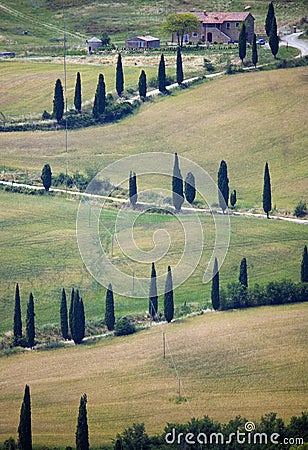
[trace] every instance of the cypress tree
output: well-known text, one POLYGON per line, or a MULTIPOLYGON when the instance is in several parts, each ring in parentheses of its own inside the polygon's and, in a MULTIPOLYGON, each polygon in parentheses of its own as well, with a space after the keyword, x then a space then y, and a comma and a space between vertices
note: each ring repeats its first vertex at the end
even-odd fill
POLYGON ((122 58, 120 52, 118 55, 116 70, 116 90, 119 96, 121 96, 123 92, 124 88, 124 79, 122 62, 122 58))
POLYGON ((136 173, 131 171, 130 173, 129 182, 129 197, 131 205, 132 205, 134 209, 137 202, 138 195, 137 194, 137 188, 136 173))
POLYGON ((269 218, 269 212, 270 212, 272 208, 271 199, 271 186, 269 169, 267 161, 265 165, 264 176, 263 195, 263 209, 266 214, 267 214, 267 218, 269 218))
POLYGON ((72 288, 71 294, 71 298, 69 312, 69 327, 72 337, 74 324, 73 317, 73 311, 75 295, 74 288, 72 288))
POLYGON ((241 261, 240 265, 239 282, 244 286, 247 288, 248 286, 248 281, 247 268, 247 264, 245 256, 241 261))
POLYGON ((218 190, 219 204, 223 211, 223 213, 228 206, 229 192, 229 181, 227 173, 227 165, 226 163, 223 159, 220 164, 220 167, 218 173, 218 190))
POLYGON ((246 56, 246 27, 245 23, 242 23, 241 30, 239 36, 239 41, 238 45, 239 51, 239 56, 243 64, 243 61, 246 56))
POLYGON ((81 86, 81 81, 80 72, 77 72, 75 88, 74 103, 75 108, 80 114, 82 105, 81 86))
POLYGON ((182 60, 181 49, 179 45, 177 49, 176 69, 176 76, 177 82, 180 86, 181 85, 184 79, 183 67, 182 60))
POLYGON ((19 286, 17 282, 15 290, 15 296, 14 317, 14 323, 13 327, 14 337, 14 345, 19 345, 20 341, 22 337, 22 321, 21 314, 20 295, 19 286))
POLYGON ((52 174, 51 169, 49 164, 45 164, 42 170, 41 178, 45 191, 49 191, 50 188, 52 183, 52 174))
POLYGON ((139 80, 138 84, 139 94, 141 98, 145 98, 146 97, 147 89, 147 85, 146 74, 144 70, 142 70, 140 76, 139 75, 139 80))
POLYGON ((195 198, 196 193, 195 184, 195 179, 194 175, 190 172, 188 172, 186 177, 185 180, 185 196, 187 201, 191 204, 192 204, 195 198))
POLYGON ((237 195, 236 190, 232 190, 234 191, 230 194, 230 203, 232 207, 233 209, 237 201, 237 195))
POLYGON ((152 320, 156 320, 157 316, 158 308, 158 300, 157 289, 156 274, 155 265, 153 261, 151 271, 151 276, 149 292, 149 313, 151 317, 152 320))
POLYGON ((168 266, 168 271, 165 285, 164 302, 164 315, 167 322, 170 323, 174 316, 174 306, 173 289, 173 285, 171 268, 172 267, 168 266))
POLYGON ((63 89, 62 84, 60 79, 57 79, 56 81, 54 94, 53 107, 53 115, 56 119, 59 124, 61 120, 62 120, 64 111, 64 102, 63 89))
POLYGON ((212 306, 214 310, 218 310, 219 308, 220 302, 219 283, 219 279, 218 262, 216 257, 215 256, 213 271, 212 283, 211 290, 211 296, 212 306))
POLYGON ((104 113, 106 104, 106 90, 105 85, 104 78, 103 74, 99 74, 98 82, 96 90, 93 108, 93 115, 95 119, 99 119, 102 114, 104 113))
POLYGON ((68 330, 68 321, 67 306, 66 293, 64 287, 62 291, 62 296, 60 310, 60 315, 61 331, 62 335, 65 340, 68 339, 69 339, 68 330))
POLYGON ((277 25, 275 15, 272 20, 272 21, 269 38, 269 43, 271 50, 272 54, 276 60, 276 56, 279 50, 279 38, 277 32, 277 25))
POLYGON ((182 204, 183 204, 184 200, 183 185, 183 181, 179 166, 178 156, 176 152, 175 155, 174 166, 173 171, 172 184, 173 202, 176 212, 180 212, 182 204))
POLYGON ((113 331, 114 329, 115 322, 114 307, 114 300, 112 286, 110 283, 106 292, 106 296, 105 317, 105 322, 109 331, 113 331))
POLYGON ((272 22, 274 15, 275 15, 274 10, 273 2, 270 2, 268 8, 268 10, 265 23, 265 30, 268 37, 270 35, 271 25, 272 27, 272 22))
POLYGON ((32 293, 30 293, 29 300, 27 307, 26 324, 26 333, 28 344, 28 345, 31 349, 34 345, 35 341, 35 322, 34 301, 32 293))
POLYGON ((71 334, 73 340, 75 344, 80 344, 84 338, 85 332, 85 320, 84 307, 82 299, 80 298, 78 288, 76 291, 72 290, 72 295, 70 311, 69 315, 71 334))
POLYGON ((164 56, 162 53, 160 60, 158 71, 158 88, 160 92, 165 93, 166 91, 166 76, 165 63, 164 56))
POLYGON ((301 267, 301 282, 306 283, 308 282, 308 261, 307 246, 305 245, 304 247, 302 260, 301 267))
POLYGON ((76 433, 76 450, 89 450, 89 436, 87 418, 87 411, 86 407, 87 401, 87 397, 85 393, 81 398, 80 401, 76 433))
POLYGON ((26 385, 25 388, 23 400, 20 413, 20 420, 18 430, 19 442, 19 446, 20 450, 32 450, 32 441, 31 418, 31 408, 30 389, 28 385, 26 385))
POLYGON ((255 33, 253 37, 252 48, 252 62, 255 67, 255 69, 258 61, 258 54, 256 40, 256 35, 255 33))

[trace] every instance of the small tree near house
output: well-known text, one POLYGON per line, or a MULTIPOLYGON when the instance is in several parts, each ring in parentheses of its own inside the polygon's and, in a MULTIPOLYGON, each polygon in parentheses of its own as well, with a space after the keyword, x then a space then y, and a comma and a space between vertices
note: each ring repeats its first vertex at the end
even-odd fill
POLYGON ((48 192, 51 186, 52 182, 52 174, 51 169, 49 164, 45 164, 42 170, 41 179, 44 187, 46 192, 48 192))
POLYGON ((244 22, 243 22, 241 26, 241 30, 240 30, 238 47, 239 49, 239 56, 243 64, 243 61, 246 56, 246 26, 244 22))
POLYGON ((158 88, 161 93, 166 93, 166 73, 164 56, 162 53, 160 60, 158 71, 158 88))
POLYGON ((269 212, 270 212, 272 208, 271 195, 271 184, 268 164, 266 161, 264 172, 263 196, 263 209, 266 214, 267 214, 267 218, 269 218, 269 212))
POLYGON ((62 84, 60 79, 57 79, 56 81, 54 94, 53 107, 53 115, 56 119, 58 123, 60 123, 63 117, 64 109, 64 102, 63 89, 62 84))
POLYGON ((146 97, 147 89, 147 85, 146 74, 144 70, 142 70, 140 75, 139 77, 138 86, 139 94, 141 98, 145 98, 146 97))
POLYGON ((123 92, 124 88, 124 76, 123 71, 122 58, 120 52, 118 55, 116 70, 116 90, 119 96, 121 96, 123 92))

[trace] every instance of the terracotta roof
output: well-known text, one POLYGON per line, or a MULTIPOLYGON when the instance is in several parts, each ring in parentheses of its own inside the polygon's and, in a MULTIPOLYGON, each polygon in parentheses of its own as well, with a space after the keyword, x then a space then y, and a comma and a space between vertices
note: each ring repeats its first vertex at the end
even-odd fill
POLYGON ((194 13, 194 14, 198 19, 204 23, 213 23, 222 24, 223 22, 227 22, 232 21, 241 22, 247 19, 248 16, 251 15, 249 12, 211 12, 205 11, 201 13, 194 13))
POLYGON ((131 38, 128 39, 128 41, 132 40, 137 39, 144 41, 156 41, 160 39, 158 38, 156 38, 148 35, 144 35, 142 36, 135 36, 131 38))

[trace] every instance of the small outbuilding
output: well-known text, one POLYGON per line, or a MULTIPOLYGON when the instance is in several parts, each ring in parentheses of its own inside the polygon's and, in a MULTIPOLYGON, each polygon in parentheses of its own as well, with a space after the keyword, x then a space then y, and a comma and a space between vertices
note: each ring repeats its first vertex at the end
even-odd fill
POLYGON ((125 44, 125 48, 128 49, 142 49, 159 48, 160 46, 160 39, 148 35, 145 35, 141 36, 135 36, 130 38, 126 40, 125 44))
POLYGON ((102 46, 102 40, 99 39, 94 36, 90 39, 86 41, 86 42, 88 46, 88 52, 91 53, 95 52, 95 50, 101 48, 102 46))

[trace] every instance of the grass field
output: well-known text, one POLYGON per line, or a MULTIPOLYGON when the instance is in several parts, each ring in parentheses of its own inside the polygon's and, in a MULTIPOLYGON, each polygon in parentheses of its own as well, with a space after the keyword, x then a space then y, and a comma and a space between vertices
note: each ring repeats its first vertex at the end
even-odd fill
POLYGON ((149 433, 162 433, 167 422, 186 422, 194 415, 199 418, 206 414, 219 421, 227 421, 239 415, 251 421, 258 419, 264 414, 274 411, 286 421, 293 415, 298 415, 307 408, 307 362, 305 350, 307 343, 306 323, 307 313, 307 303, 286 306, 266 307, 230 312, 209 313, 167 325, 156 326, 130 337, 106 339, 90 346, 86 345, 46 352, 33 352, 0 359, 1 391, 0 442, 11 436, 16 437, 21 403, 25 384, 30 384, 31 391, 34 445, 74 445, 79 399, 85 391, 88 396, 88 418, 91 447, 97 447, 103 443, 110 443, 116 434, 134 423, 144 422, 149 433), (189 401, 177 403, 178 383, 173 364, 174 362, 182 383, 182 395, 189 401), (162 353, 162 335, 165 331, 168 345, 165 360, 162 353))
MULTIPOLYGON (((59 305, 63 286, 69 294, 71 287, 79 288, 85 304, 86 317, 89 321, 104 318, 104 308, 105 290, 91 276, 83 264, 78 248, 75 229, 78 201, 48 196, 30 196, 8 193, 0 190, 1 214, 0 264, 2 268, 0 274, 0 333, 12 330, 15 282, 20 284, 23 317, 25 317, 27 301, 31 290, 35 298, 36 320, 37 326, 41 328, 48 324, 59 324, 59 305)), ((299 282, 301 257, 304 244, 308 242, 308 227, 304 225, 250 218, 231 217, 231 236, 229 249, 220 274, 222 288, 238 278, 240 260, 245 256, 248 263, 249 283, 265 284, 270 281, 288 279, 299 282)), ((153 246, 153 233, 159 229, 165 229, 172 238, 172 244, 165 257, 156 263, 158 275, 165 273, 168 263, 174 267, 183 252, 184 237, 183 232, 175 217, 156 214, 143 214, 136 223, 134 229, 134 236, 138 246, 146 252, 153 246)), ((202 284, 202 279, 207 266, 214 242, 214 228, 212 219, 207 215, 200 215, 204 236, 204 253, 197 268, 189 279, 175 291, 175 304, 179 307, 186 302, 194 306, 205 307, 210 304, 210 284, 202 284)), ((122 297, 115 295, 116 317, 131 313, 145 313, 148 309, 148 300, 122 297)), ((118 209, 108 209, 103 211, 102 219, 105 229, 113 230, 118 209)), ((126 257, 114 246, 114 263, 119 269, 127 271, 126 257)), ((133 265, 130 261, 130 268, 134 267, 137 276, 150 277, 150 263, 133 265)), ((106 244, 106 236, 101 233, 102 243, 106 244)), ((106 250, 110 255, 110 240, 106 250)), ((160 309, 162 309, 162 299, 160 299, 160 309)))

